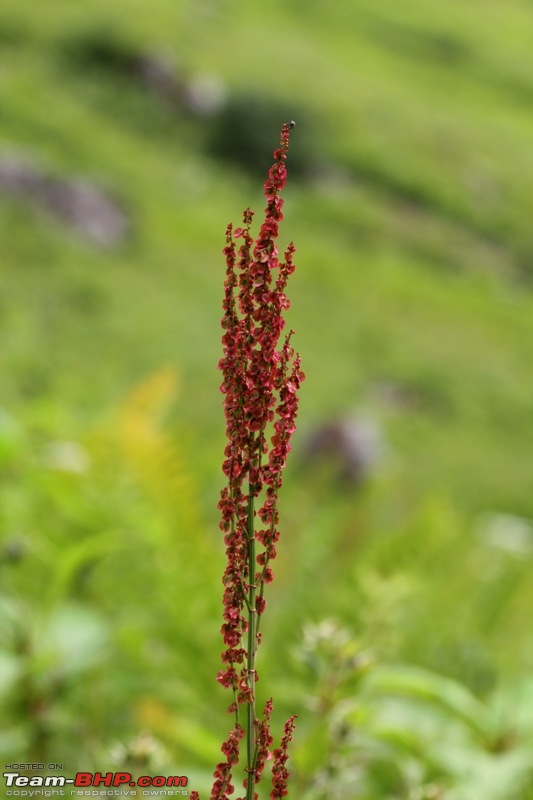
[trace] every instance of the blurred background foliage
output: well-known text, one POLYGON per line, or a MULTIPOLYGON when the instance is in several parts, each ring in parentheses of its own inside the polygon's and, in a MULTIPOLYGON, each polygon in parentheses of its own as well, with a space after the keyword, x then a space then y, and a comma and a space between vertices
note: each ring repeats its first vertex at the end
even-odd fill
POLYGON ((533 598, 533 231, 533 73, 530 68, 533 10, 527 3, 365 0, 272 0, 266 5, 230 0, 77 0, 49 0, 37 10, 30 0, 4 0, 0 13, 0 474, 0 744, 5 760, 61 761, 81 770, 125 767, 186 775, 205 794, 228 727, 227 699, 217 684, 222 557, 216 508, 225 435, 218 383, 224 228, 249 205, 261 214, 263 174, 284 120, 295 118, 282 236, 298 245, 290 315, 306 370, 299 427, 282 497, 283 543, 265 624, 259 690, 275 698, 277 727, 292 712, 300 714, 293 755, 294 798, 383 800, 528 800, 533 797, 533 638, 530 621, 533 598))

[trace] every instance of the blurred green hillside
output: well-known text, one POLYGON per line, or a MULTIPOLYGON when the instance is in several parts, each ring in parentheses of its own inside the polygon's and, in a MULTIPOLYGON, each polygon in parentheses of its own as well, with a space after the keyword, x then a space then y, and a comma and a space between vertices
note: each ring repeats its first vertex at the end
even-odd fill
MULTIPOLYGON (((271 595, 260 674, 283 712, 301 715, 295 762, 298 798, 532 798, 533 777, 520 748, 530 753, 532 727, 502 710, 509 685, 521 686, 533 663, 533 638, 529 621, 533 592, 533 150, 532 8, 526 3, 365 0, 247 3, 241 0, 47 1, 4 0, 0 12, 0 471, 0 604, 0 699, 6 705, 0 743, 6 758, 69 761, 82 770, 130 758, 141 731, 153 739, 142 756, 173 765, 205 791, 226 730, 225 697, 216 684, 222 552, 216 512, 225 435, 218 376, 224 231, 250 205, 261 217, 263 172, 284 120, 294 118, 282 237, 298 247, 289 318, 307 375, 280 514, 286 537, 271 595), (106 244, 82 234, 27 188, 11 190, 1 172, 23 163, 50 181, 86 181, 106 193, 126 220, 124 236, 106 244), (443 675, 498 718, 501 734, 457 731, 467 715, 451 700, 450 742, 476 742, 479 773, 490 785, 425 749, 447 690, 443 675), (381 454, 362 482, 340 482, 338 453, 315 461, 306 446, 318 430, 356 414, 379 432, 381 454), (366 685, 367 662, 426 670, 438 687, 416 691, 401 673, 402 701, 389 701, 388 680, 366 685), (410 699, 424 694, 428 715, 410 699), (355 695, 364 713, 345 709, 355 695)), ((533 716, 533 701, 514 699, 507 709, 528 708, 533 716)))

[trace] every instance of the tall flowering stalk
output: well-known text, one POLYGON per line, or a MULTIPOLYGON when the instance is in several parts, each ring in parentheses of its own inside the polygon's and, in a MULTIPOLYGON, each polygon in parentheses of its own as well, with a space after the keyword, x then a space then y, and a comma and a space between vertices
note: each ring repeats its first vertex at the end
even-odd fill
MULTIPOLYGON (((265 586, 273 581, 272 563, 276 556, 279 537, 278 497, 298 408, 297 391, 304 376, 300 367, 300 358, 291 345, 292 330, 280 341, 285 324, 283 313, 290 305, 285 292, 288 279, 294 270, 292 243, 288 245, 282 260, 278 259, 277 236, 284 200, 279 196, 287 180, 286 159, 292 122, 282 126, 280 143, 264 186, 267 203, 264 220, 256 239, 250 234, 254 212, 245 209, 242 228, 226 227, 226 275, 223 308, 223 356, 220 361, 227 439, 223 471, 227 479, 219 504, 227 558, 223 581, 223 667, 217 677, 219 684, 232 691, 233 698, 228 710, 234 717, 233 728, 221 748, 226 760, 217 765, 210 800, 225 800, 233 795, 233 772, 241 757, 241 741, 245 741, 245 796, 236 800, 258 800, 256 789, 268 760, 273 759, 271 800, 287 796, 288 773, 286 767, 288 745, 292 738, 295 716, 287 721, 279 748, 270 751, 273 740, 270 730, 272 699, 267 700, 260 718, 256 706, 256 655, 261 641, 260 622, 266 607, 265 586)), ((191 792, 191 800, 199 800, 198 792, 191 792)))

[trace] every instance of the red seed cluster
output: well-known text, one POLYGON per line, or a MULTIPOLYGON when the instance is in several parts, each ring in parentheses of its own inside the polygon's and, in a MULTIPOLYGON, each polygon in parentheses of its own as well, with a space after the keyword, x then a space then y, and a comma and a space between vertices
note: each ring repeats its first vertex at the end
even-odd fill
MULTIPOLYGON (((290 304, 285 292, 288 279, 294 270, 294 245, 289 243, 280 261, 276 243, 283 214, 283 199, 279 196, 287 180, 286 160, 292 123, 283 125, 280 142, 264 186, 267 203, 264 220, 255 239, 250 232, 254 214, 249 208, 244 211, 242 227, 227 226, 224 253, 226 261, 223 307, 223 354, 218 366, 222 373, 227 442, 224 454, 223 471, 227 480, 218 505, 221 514, 220 527, 224 537, 227 561, 223 577, 223 638, 222 667, 217 676, 218 683, 234 692, 229 711, 235 714, 235 725, 221 750, 227 758, 215 769, 211 800, 225 800, 235 791, 232 782, 233 767, 239 762, 240 742, 246 732, 239 722, 239 708, 246 705, 248 716, 247 727, 248 763, 244 785, 247 799, 259 800, 254 788, 260 780, 267 761, 273 759, 272 798, 285 797, 289 772, 286 768, 287 750, 294 727, 294 716, 286 723, 280 748, 270 751, 273 740, 270 730, 272 699, 266 702, 262 720, 255 713, 255 654, 261 640, 257 624, 266 607, 264 588, 274 577, 270 564, 276 556, 279 537, 278 495, 295 425, 298 407, 298 390, 303 378, 299 357, 291 345, 292 330, 282 340, 281 335, 285 327, 284 313, 290 304)), ((195 790, 190 800, 201 800, 195 790)))
POLYGON ((280 338, 285 325, 283 314, 290 304, 285 292, 288 278, 294 270, 293 257, 296 248, 290 243, 281 262, 278 258, 277 240, 284 201, 278 194, 285 186, 287 175, 285 162, 289 144, 289 124, 283 126, 279 148, 274 153, 275 161, 269 172, 264 189, 267 202, 265 217, 256 240, 251 233, 253 213, 249 208, 243 214, 243 226, 233 230, 230 224, 226 231, 226 275, 223 305, 223 356, 218 364, 223 376, 221 390, 224 394, 227 443, 223 468, 228 483, 222 491, 219 506, 227 559, 223 580, 224 585, 222 634, 225 648, 221 658, 227 666, 218 675, 219 683, 235 691, 237 706, 249 701, 249 682, 244 666, 237 672, 235 665, 243 664, 248 653, 242 642, 248 627, 246 600, 251 581, 261 593, 256 599, 256 613, 261 616, 266 606, 261 587, 273 580, 273 574, 269 564, 276 556, 276 544, 279 538, 278 521, 278 494, 295 424, 298 405, 297 391, 303 378, 300 362, 290 343, 292 330, 280 345, 280 338), (248 561, 249 539, 252 535, 263 548, 257 556, 258 571, 251 576, 248 561), (258 498, 256 514, 264 527, 254 532, 254 520, 249 518, 249 497, 258 498))
MULTIPOLYGON (((233 767, 238 764, 239 758, 239 744, 244 735, 244 729, 237 724, 236 727, 231 731, 227 740, 222 744, 221 749, 222 753, 226 756, 226 760, 218 764, 214 773, 214 781, 210 797, 210 800, 229 800, 234 791, 234 786, 232 783, 232 777, 233 767)), ((190 800, 201 800, 197 791, 191 791, 190 800)))
POLYGON ((273 754, 274 763, 272 770, 272 782, 273 788, 270 795, 271 800, 277 800, 288 795, 288 781, 290 774, 285 766, 288 759, 288 747, 291 740, 292 740, 295 726, 294 721, 296 717, 292 715, 284 725, 284 734, 282 738, 280 748, 274 749, 273 754))

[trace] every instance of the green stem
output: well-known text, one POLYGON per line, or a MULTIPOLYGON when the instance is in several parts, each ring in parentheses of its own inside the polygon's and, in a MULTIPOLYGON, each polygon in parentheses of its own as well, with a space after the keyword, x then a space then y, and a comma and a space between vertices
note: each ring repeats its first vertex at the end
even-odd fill
POLYGON ((247 666, 248 684, 250 691, 250 698, 248 702, 247 747, 247 783, 246 800, 253 800, 255 785, 256 734, 255 727, 256 716, 255 709, 255 665, 256 643, 256 606, 255 565, 254 505, 254 499, 250 485, 248 504, 248 570, 249 574, 248 607, 248 648, 247 666))

